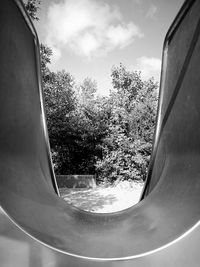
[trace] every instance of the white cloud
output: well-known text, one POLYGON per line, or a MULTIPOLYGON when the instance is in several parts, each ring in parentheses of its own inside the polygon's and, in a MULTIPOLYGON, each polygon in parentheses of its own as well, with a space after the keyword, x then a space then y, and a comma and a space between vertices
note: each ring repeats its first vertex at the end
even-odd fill
POLYGON ((135 70, 140 71, 141 71, 141 75, 143 79, 148 79, 152 77, 154 77, 156 81, 160 81, 161 64, 161 60, 157 58, 151 57, 151 58, 143 56, 143 57, 138 58, 136 61, 136 65, 134 68, 135 70))
POLYGON ((76 40, 79 43, 77 44, 73 42, 71 44, 71 48, 74 49, 75 52, 78 47, 77 53, 78 52, 88 57, 89 57, 91 53, 97 50, 98 50, 99 46, 100 46, 100 42, 98 40, 96 36, 88 32, 85 32, 81 37, 77 37, 76 40))
POLYGON ((60 51, 65 47, 70 48, 76 54, 90 58, 94 56, 99 56, 104 55, 109 51, 111 51, 116 48, 121 49, 132 43, 137 36, 139 38, 143 36, 138 27, 132 22, 126 24, 123 20, 122 15, 118 8, 114 7, 102 2, 93 0, 65 0, 58 3, 52 3, 48 10, 47 25, 47 36, 46 41, 57 53, 58 56, 60 51))
POLYGON ((130 44, 135 36, 140 37, 144 36, 140 33, 140 32, 139 28, 132 23, 130 23, 125 26, 123 26, 119 24, 116 26, 111 25, 108 29, 106 34, 109 41, 111 45, 121 47, 119 48, 123 48, 130 44))
POLYGON ((150 19, 154 18, 156 13, 157 13, 158 9, 155 5, 151 4, 151 5, 148 11, 147 10, 146 18, 152 18, 150 19))

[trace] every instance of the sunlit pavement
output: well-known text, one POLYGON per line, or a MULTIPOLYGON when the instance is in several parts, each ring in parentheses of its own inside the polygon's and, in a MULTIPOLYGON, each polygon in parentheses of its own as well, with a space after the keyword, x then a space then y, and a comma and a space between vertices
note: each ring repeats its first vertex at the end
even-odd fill
POLYGON ((139 201, 143 185, 142 183, 135 183, 130 186, 126 186, 128 185, 121 184, 115 187, 98 187, 94 189, 70 189, 64 188, 60 189, 61 196, 65 199, 68 203, 87 211, 99 213, 106 213, 119 211, 130 207, 134 205, 139 201))

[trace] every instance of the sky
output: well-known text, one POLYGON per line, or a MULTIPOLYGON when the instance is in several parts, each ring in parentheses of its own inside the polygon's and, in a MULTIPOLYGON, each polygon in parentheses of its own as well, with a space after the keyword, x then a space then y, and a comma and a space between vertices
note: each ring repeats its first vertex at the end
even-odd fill
POLYGON ((119 66, 120 63, 124 64, 128 70, 133 70, 141 71, 142 79, 147 79, 153 76, 159 82, 160 74, 163 42, 167 31, 178 11, 185 0, 42 0, 41 4, 41 8, 38 14, 40 20, 35 23, 40 42, 51 47, 53 51, 52 62, 50 66, 51 71, 65 70, 74 76, 77 83, 81 83, 87 76, 97 81, 98 89, 98 93, 102 95, 108 94, 112 86, 111 81, 111 70, 113 66, 119 66))

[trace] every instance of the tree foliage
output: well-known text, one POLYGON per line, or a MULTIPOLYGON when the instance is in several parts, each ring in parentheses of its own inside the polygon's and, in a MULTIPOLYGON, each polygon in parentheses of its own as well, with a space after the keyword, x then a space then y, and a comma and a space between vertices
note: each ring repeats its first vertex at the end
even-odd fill
POLYGON ((119 180, 130 179, 145 180, 148 165, 151 151, 152 141, 155 122, 157 101, 157 84, 151 79, 147 81, 142 81, 140 73, 129 71, 122 65, 113 68, 111 74, 113 85, 113 89, 109 97, 96 97, 95 95, 97 88, 96 83, 89 78, 85 79, 81 85, 77 86, 73 77, 64 70, 56 73, 50 72, 47 65, 50 61, 47 57, 45 61, 43 74, 46 110, 50 141, 55 168, 57 174, 79 174, 98 173, 98 181, 104 181, 112 183, 119 180))
POLYGON ((118 67, 114 67, 111 74, 113 86, 114 89, 111 95, 112 113, 108 122, 108 135, 105 137, 102 148, 103 152, 103 158, 97 161, 96 166, 98 172, 101 179, 105 179, 111 182, 118 180, 130 179, 145 180, 148 165, 151 151, 152 141, 155 122, 157 101, 157 85, 152 79, 146 82, 142 81, 140 73, 128 71, 121 63, 118 67))
POLYGON ((97 85, 96 81, 91 79, 91 78, 88 77, 83 80, 82 84, 79 85, 78 90, 78 95, 80 104, 82 104, 84 106, 92 105, 92 103, 95 97, 95 93, 97 92, 97 85))
POLYGON ((40 7, 41 1, 39 0, 26 0, 28 1, 23 0, 23 2, 27 11, 29 15, 32 19, 33 20, 39 20, 38 15, 37 17, 37 13, 40 7))
MULTIPOLYGON (((71 141, 72 136, 70 126, 71 124, 69 120, 71 114, 75 110, 76 104, 75 93, 73 90, 74 82, 74 78, 68 73, 63 70, 56 73, 51 72, 48 77, 43 84, 44 93, 45 99, 46 112, 47 120, 47 124, 49 132, 50 143, 55 166, 56 170, 63 169, 63 161, 66 161, 67 157, 66 154, 68 155, 69 153, 71 141)), ((67 166, 67 161, 65 165, 67 166)))

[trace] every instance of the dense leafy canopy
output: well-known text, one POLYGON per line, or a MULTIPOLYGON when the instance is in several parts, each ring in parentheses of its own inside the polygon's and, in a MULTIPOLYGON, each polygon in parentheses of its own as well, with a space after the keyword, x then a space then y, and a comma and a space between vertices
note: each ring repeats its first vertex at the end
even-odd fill
POLYGON ((152 79, 148 81, 142 81, 140 73, 129 71, 120 63, 119 67, 113 67, 111 76, 114 90, 111 92, 110 99, 111 105, 112 105, 110 118, 108 122, 108 133, 104 140, 102 149, 103 151, 103 158, 97 161, 96 166, 98 172, 101 178, 110 181, 110 182, 121 179, 130 179, 145 180, 148 165, 150 157, 153 134, 155 122, 157 101, 157 85, 152 79))

